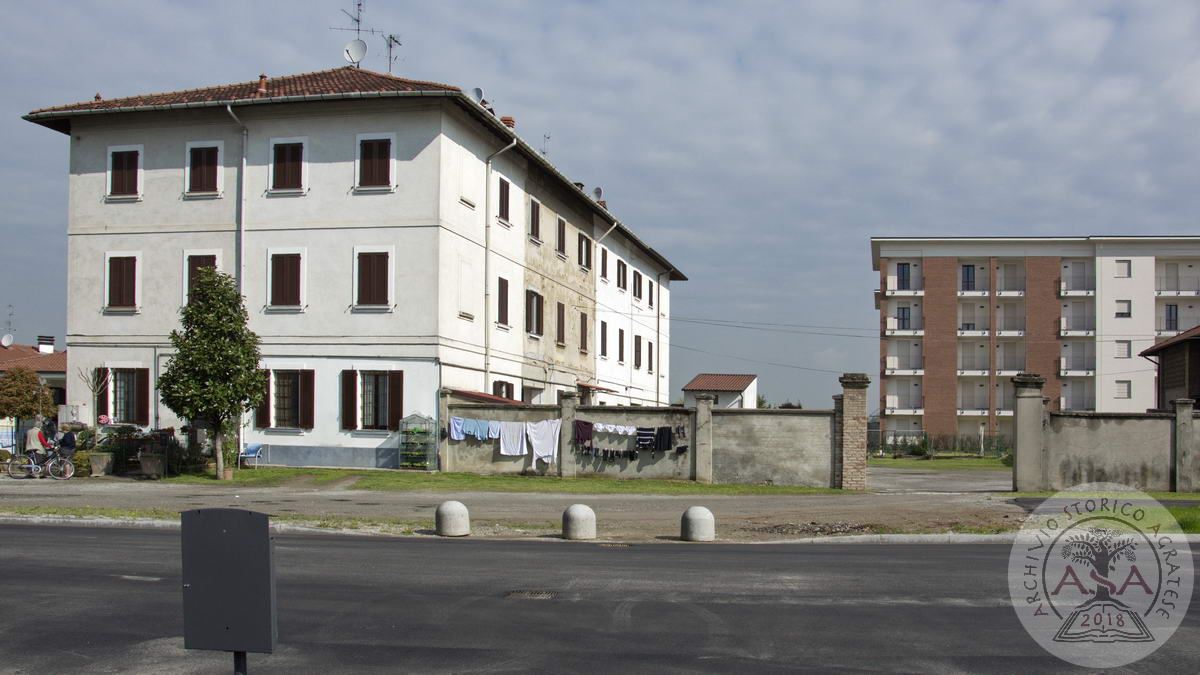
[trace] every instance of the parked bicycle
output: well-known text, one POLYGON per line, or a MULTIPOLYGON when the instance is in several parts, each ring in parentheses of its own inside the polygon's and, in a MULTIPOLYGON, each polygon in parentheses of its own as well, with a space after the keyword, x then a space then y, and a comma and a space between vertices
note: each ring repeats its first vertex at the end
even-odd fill
POLYGON ((58 453, 56 449, 48 449, 41 457, 37 454, 31 455, 16 454, 11 457, 7 464, 7 471, 9 476, 14 479, 29 478, 37 478, 48 476, 57 480, 67 480, 74 476, 75 466, 69 458, 58 453))

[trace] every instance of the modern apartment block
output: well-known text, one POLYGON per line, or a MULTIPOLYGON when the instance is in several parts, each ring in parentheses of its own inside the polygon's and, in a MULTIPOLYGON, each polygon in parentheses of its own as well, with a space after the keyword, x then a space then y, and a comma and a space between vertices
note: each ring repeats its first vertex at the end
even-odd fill
POLYGON ((182 424, 157 398, 158 377, 171 353, 169 338, 196 267, 214 266, 235 276, 246 299, 251 328, 260 336, 268 398, 246 421, 245 440, 267 445, 272 463, 391 466, 400 418, 416 413, 437 418, 439 389, 448 388, 537 403, 554 403, 563 392, 577 391, 596 403, 662 405, 668 403, 670 289, 685 276, 616 218, 607 205, 571 181, 517 135, 515 122, 453 86, 411 80, 355 68, 338 69, 192 90, 94 101, 34 111, 25 118, 70 138, 67 340, 74 368, 110 373, 110 385, 94 401, 85 387, 69 387, 71 402, 90 420, 94 404, 114 421, 157 427, 182 424))
POLYGON ((1077 237, 1007 237, 871 238, 872 263, 880 278, 874 301, 880 313, 880 418, 884 437, 923 432, 936 436, 1010 435, 1013 411, 1012 376, 1024 370, 1044 376, 1051 409, 1109 412, 1136 412, 1155 407, 1155 366, 1137 355, 1159 339, 1172 336, 1200 322, 1200 237, 1085 236, 1077 237))

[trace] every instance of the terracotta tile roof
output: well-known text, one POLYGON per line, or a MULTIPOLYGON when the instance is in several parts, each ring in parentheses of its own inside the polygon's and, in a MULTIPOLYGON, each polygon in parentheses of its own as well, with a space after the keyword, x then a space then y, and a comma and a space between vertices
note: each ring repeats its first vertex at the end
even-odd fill
POLYGON ((28 368, 37 372, 66 372, 67 366, 67 351, 59 351, 49 354, 41 354, 36 347, 21 345, 13 345, 8 348, 0 348, 0 371, 6 371, 13 368, 21 367, 28 368))
POLYGON ((510 405, 523 405, 523 402, 491 394, 467 390, 449 389, 452 395, 465 400, 469 400, 486 403, 494 403, 510 405))
POLYGON ((110 99, 95 100, 34 110, 28 116, 86 111, 124 110, 167 106, 210 105, 249 100, 267 101, 278 98, 304 96, 341 95, 358 93, 434 91, 457 92, 462 90, 451 85, 407 79, 383 73, 348 66, 328 70, 266 79, 266 94, 259 94, 259 80, 201 88, 110 99))
POLYGON ((753 381, 757 379, 757 375, 751 374, 723 374, 703 373, 696 376, 687 384, 683 387, 683 391, 721 391, 740 392, 745 390, 753 381))
POLYGON ((1185 341, 1193 339, 1200 339, 1200 324, 1175 336, 1158 343, 1141 352, 1139 356, 1148 356, 1156 354, 1162 351, 1166 348, 1185 341))

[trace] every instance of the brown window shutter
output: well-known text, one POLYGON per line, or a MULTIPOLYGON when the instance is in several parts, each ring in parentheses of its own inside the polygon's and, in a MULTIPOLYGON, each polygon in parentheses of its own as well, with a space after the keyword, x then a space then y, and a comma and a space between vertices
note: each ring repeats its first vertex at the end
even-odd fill
POLYGON ((355 370, 342 370, 341 375, 341 429, 352 431, 357 429, 358 416, 357 395, 357 374, 355 370))
POLYGON ((271 428, 270 404, 271 392, 270 388, 271 374, 269 370, 259 370, 264 383, 262 398, 255 410, 255 426, 259 428, 271 428))
POLYGON ((648 370, 653 372, 654 366, 654 360, 653 343, 648 341, 647 342, 647 356, 648 370))
POLYGON ((388 305, 388 252, 364 252, 358 254, 359 271, 357 303, 363 305, 388 305))
POLYGON ((526 293, 525 304, 525 330, 528 334, 533 332, 534 324, 533 299, 533 291, 527 289, 526 293))
POLYGON ((560 302, 556 304, 556 342, 560 343, 565 343, 565 305, 560 302))
POLYGON ((508 222, 510 213, 509 206, 509 183, 503 179, 499 179, 498 212, 499 218, 508 222))
POLYGON ((601 252, 601 268, 600 273, 601 277, 607 279, 608 277, 608 253, 607 249, 602 248, 600 252, 601 252))
POLYGON ((125 262, 123 272, 123 299, 122 306, 131 307, 136 307, 136 289, 137 259, 133 257, 124 258, 125 262))
POLYGON ((648 296, 648 305, 653 308, 654 304, 654 282, 649 281, 647 282, 648 296))
POLYGON ((625 361, 625 343, 624 339, 625 335, 625 331, 622 329, 620 329, 618 335, 618 361, 623 362, 625 361))
POLYGON ((302 189, 302 181, 303 143, 288 143, 274 145, 274 169, 272 189, 302 189))
POLYGON ((634 335, 634 365, 635 369, 640 368, 642 363, 642 348, 641 336, 634 335))
POLYGON ((109 259, 109 288, 108 307, 136 307, 136 257, 114 257, 109 259))
POLYGON ((112 166, 110 178, 110 194, 116 196, 137 195, 137 181, 138 151, 119 151, 112 153, 111 162, 112 166))
POLYGON ((96 407, 97 416, 109 414, 109 397, 108 392, 111 385, 111 377, 109 369, 105 368, 96 368, 95 371, 96 382, 104 381, 105 385, 97 394, 96 407))
POLYGON ((150 400, 151 394, 150 389, 149 368, 140 368, 135 370, 135 423, 140 426, 148 426, 150 423, 150 400))
POLYGON ((300 254, 277 254, 272 256, 272 277, 271 304, 278 306, 296 306, 300 304, 300 269, 301 258, 300 254))
POLYGON ((197 275, 197 271, 202 268, 216 268, 216 255, 194 255, 188 257, 187 264, 187 285, 189 301, 191 293, 195 287, 197 275))
POLYGON ((600 356, 607 356, 608 351, 607 348, 607 322, 601 321, 600 324, 600 356))
POLYGON ((536 324, 536 334, 540 336, 544 334, 544 298, 539 294, 535 294, 536 324))
POLYGON ((497 322, 503 325, 508 325, 509 316, 508 293, 508 281, 504 278, 498 278, 497 293, 497 322))
POLYGON ((557 235, 556 248, 559 253, 566 253, 566 221, 560 217, 557 222, 557 235))
POLYGON ((360 168, 359 185, 365 187, 385 187, 390 185, 390 139, 373 139, 362 141, 360 145, 360 168))
POLYGON ((399 429, 401 420, 403 416, 403 395, 404 371, 392 371, 388 373, 388 429, 394 431, 399 429))
POLYGON ((314 388, 315 378, 313 370, 301 370, 299 379, 300 383, 300 397, 299 426, 303 429, 312 429, 314 426, 314 388))
POLYGON ((535 239, 540 239, 540 204, 531 201, 530 206, 530 236, 535 239))
POLYGON ((584 351, 588 351, 588 314, 580 312, 580 349, 584 351))
POLYGON ((190 150, 189 192, 214 192, 218 191, 217 180, 217 171, 218 149, 214 147, 195 147, 190 150))

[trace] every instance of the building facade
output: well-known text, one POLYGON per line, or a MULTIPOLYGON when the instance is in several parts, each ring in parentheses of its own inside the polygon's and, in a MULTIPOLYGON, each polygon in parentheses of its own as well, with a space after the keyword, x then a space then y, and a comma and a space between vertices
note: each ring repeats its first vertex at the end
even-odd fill
MULTIPOLYGON (((77 104, 35 111, 25 118, 70 136, 68 248, 68 338, 74 366, 110 374, 110 387, 93 401, 83 387, 70 389, 70 403, 105 414, 116 422, 141 422, 159 428, 186 424, 158 401, 157 380, 171 353, 169 340, 195 268, 212 265, 238 278, 253 329, 262 338, 263 369, 270 393, 255 414, 246 416, 244 440, 267 445, 273 463, 391 466, 399 419, 415 413, 436 419, 440 388, 477 391, 534 403, 553 402, 564 391, 604 391, 610 404, 665 403, 666 385, 660 395, 645 368, 622 373, 602 369, 598 301, 603 283, 594 263, 600 252, 649 278, 660 279, 655 319, 667 325, 669 285, 686 277, 515 134, 515 123, 452 87, 349 68, 333 70, 202 89, 77 104)), ((633 306, 613 305, 615 315, 630 320, 633 306)), ((668 349, 669 332, 662 330, 655 349, 668 349)))
POLYGON ((1051 409, 1109 412, 1140 412, 1155 406, 1155 367, 1137 355, 1156 342, 1200 323, 1200 237, 1026 237, 872 238, 872 268, 880 274, 875 306, 880 312, 880 427, 885 438, 921 433, 937 436, 1011 435, 1014 400, 1010 378, 1022 370, 1044 375, 1051 409))

